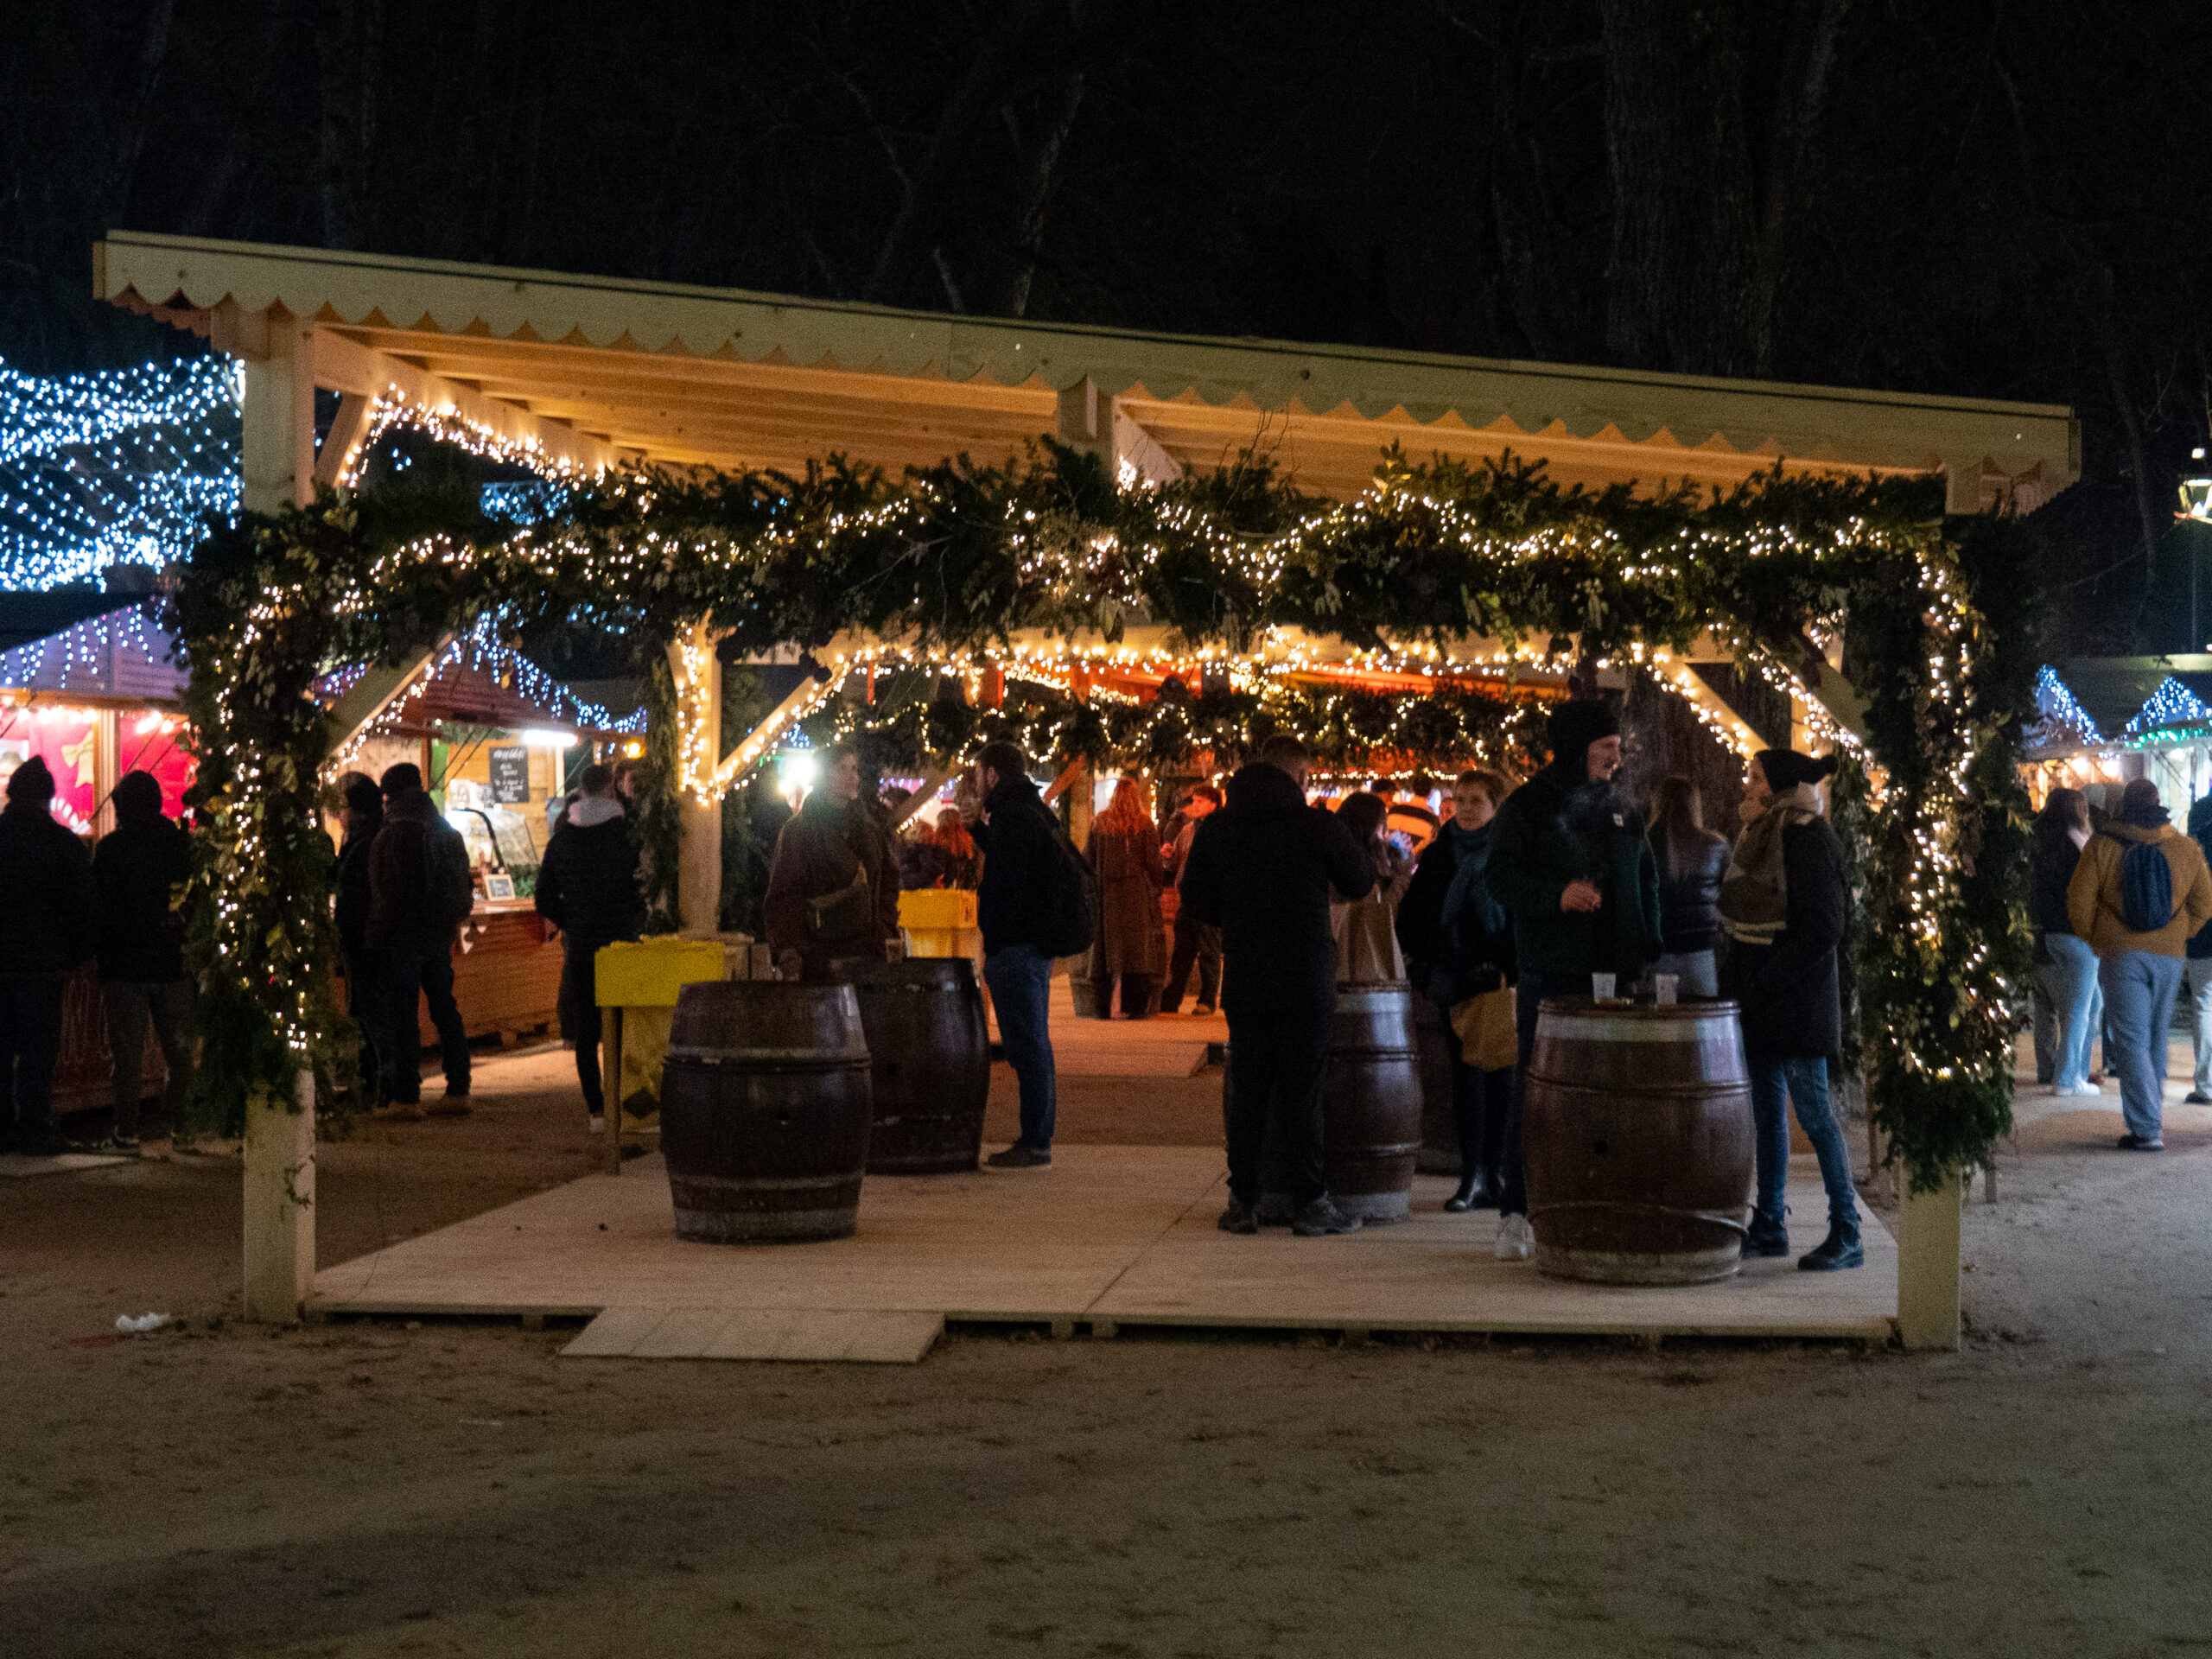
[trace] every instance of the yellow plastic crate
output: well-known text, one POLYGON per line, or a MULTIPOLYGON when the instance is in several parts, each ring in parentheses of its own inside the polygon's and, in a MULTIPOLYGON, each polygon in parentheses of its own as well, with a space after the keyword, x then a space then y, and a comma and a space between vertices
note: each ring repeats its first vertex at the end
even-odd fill
POLYGON ((901 925, 910 930, 948 930, 976 927, 977 921, 976 893, 971 890, 940 888, 907 890, 899 894, 899 919, 901 925))
POLYGON ((600 949, 594 959, 596 1001, 602 1007, 674 1007, 682 985, 720 980, 726 976, 724 947, 718 939, 696 940, 663 935, 634 942, 618 942, 600 949))
POLYGON ((910 928, 906 929, 909 955, 916 958, 948 958, 965 957, 980 959, 982 955, 982 935, 976 928, 910 928))

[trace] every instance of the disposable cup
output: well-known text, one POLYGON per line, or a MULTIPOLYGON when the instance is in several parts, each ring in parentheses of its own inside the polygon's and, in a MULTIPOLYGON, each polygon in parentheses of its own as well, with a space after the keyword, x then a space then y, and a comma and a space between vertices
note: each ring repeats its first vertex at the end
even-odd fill
POLYGON ((1667 1007, 1676 1005, 1678 999, 1679 976, 1659 974, 1653 976, 1656 1000, 1657 1006, 1667 1007))
POLYGON ((1615 996, 1616 975, 1609 973, 1592 973, 1592 979, 1593 999, 1599 1001, 1610 1001, 1615 996))

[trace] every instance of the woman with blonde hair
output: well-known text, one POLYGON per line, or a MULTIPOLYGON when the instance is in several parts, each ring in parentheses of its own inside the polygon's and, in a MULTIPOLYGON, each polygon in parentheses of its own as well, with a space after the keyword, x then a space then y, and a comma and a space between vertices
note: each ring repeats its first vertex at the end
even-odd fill
POLYGON ((1145 787, 1134 779, 1123 778, 1116 784, 1108 808, 1093 821, 1086 851, 1099 887, 1100 914, 1089 962, 1089 977, 1098 988, 1097 1017, 1111 1018, 1114 985, 1119 983, 1121 1011, 1126 1018, 1141 1019, 1151 1014, 1155 988, 1166 965, 1165 928, 1160 896, 1164 880, 1160 830, 1147 808, 1145 787))

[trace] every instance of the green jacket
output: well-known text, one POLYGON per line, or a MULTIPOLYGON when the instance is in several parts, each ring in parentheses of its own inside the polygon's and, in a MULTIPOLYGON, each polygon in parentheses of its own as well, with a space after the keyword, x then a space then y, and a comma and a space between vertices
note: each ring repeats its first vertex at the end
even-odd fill
POLYGON ((1548 767, 1511 794, 1497 811, 1489 874, 1492 892, 1512 914, 1519 972, 1544 978, 1570 978, 1607 970, 1619 976, 1622 993, 1660 953, 1662 932, 1656 861, 1639 815, 1608 791, 1579 790, 1548 767), (1593 881, 1604 896, 1600 907, 1593 912, 1563 912, 1559 902, 1566 886, 1577 879, 1593 881))

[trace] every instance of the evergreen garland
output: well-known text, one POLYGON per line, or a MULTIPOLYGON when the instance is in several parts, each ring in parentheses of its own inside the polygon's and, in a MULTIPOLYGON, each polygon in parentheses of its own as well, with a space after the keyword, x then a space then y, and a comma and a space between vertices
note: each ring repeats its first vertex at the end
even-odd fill
MULTIPOLYGON (((673 923, 679 759, 666 643, 702 617, 749 646, 817 645, 856 629, 950 656, 991 647, 1024 629, 1097 630, 1112 639, 1140 614, 1195 646, 1248 650, 1267 626, 1298 627, 1372 646, 1530 636, 1598 656, 1687 644, 1707 631, 1748 654, 1795 650, 1807 625, 1847 630, 1882 795, 1843 789, 1839 826, 1863 858, 1859 993, 1874 1108, 1917 1188, 1933 1187, 2007 1125, 2011 1029, 2005 985, 2019 969, 2019 809, 2008 747, 2025 701, 2009 613, 2019 573, 1995 528, 1945 541, 1938 486, 1927 480, 1764 475, 1728 492, 1563 488, 1525 462, 1414 464, 1389 451, 1370 492, 1348 504, 1300 496, 1259 459, 1163 486, 1116 491, 1096 458, 1049 443, 1005 467, 949 461, 899 481, 833 459, 798 477, 622 473, 572 492, 559 516, 524 528, 485 518, 476 500, 326 493, 313 505, 218 530, 190 562, 175 602, 200 751, 194 954, 207 989, 208 1088, 229 1113, 254 1096, 290 1099, 295 1075, 340 1046, 328 990, 332 854, 317 819, 317 774, 331 750, 315 677, 346 662, 393 661, 444 632, 488 620, 508 637, 556 620, 622 632, 647 681, 652 759, 640 820, 657 925, 673 923)), ((1325 759, 1395 744, 1490 757, 1525 740, 1505 706, 1440 696, 1415 709, 1352 693, 1209 692, 1134 709, 1029 697, 999 713, 887 710, 883 727, 909 753, 948 753, 995 721, 1042 753, 1166 760, 1203 747, 1234 753, 1268 720, 1319 734, 1325 759)))

